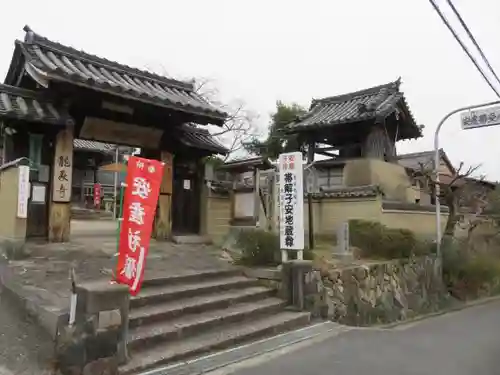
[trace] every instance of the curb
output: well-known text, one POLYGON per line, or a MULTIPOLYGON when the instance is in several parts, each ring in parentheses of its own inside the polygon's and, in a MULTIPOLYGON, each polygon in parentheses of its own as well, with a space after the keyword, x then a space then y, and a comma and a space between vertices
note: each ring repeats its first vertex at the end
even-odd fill
POLYGON ((22 287, 19 287, 10 282, 6 282, 0 278, 0 292, 2 298, 6 298, 19 307, 29 317, 33 318, 38 326, 48 333, 53 340, 55 340, 57 336, 60 327, 66 323, 69 319, 69 313, 53 306, 43 304, 38 301, 31 298, 25 293, 23 293, 22 287))
POLYGON ((500 295, 495 295, 497 296, 493 296, 474 300, 461 303, 455 306, 430 313, 418 316, 407 320, 380 325, 372 326, 374 328, 386 329, 390 329, 399 326, 416 322, 430 318, 440 316, 451 312, 455 312, 471 307, 478 306, 498 301, 500 301, 500 295))

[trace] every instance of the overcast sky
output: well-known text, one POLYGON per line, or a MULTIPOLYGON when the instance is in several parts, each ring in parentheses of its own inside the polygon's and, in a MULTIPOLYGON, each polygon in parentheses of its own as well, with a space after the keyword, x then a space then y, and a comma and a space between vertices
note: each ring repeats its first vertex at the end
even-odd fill
MULTIPOLYGON (((85 51, 137 67, 166 72, 174 78, 207 77, 215 80, 224 101, 237 98, 245 101, 248 107, 259 115, 259 122, 263 133, 277 99, 309 106, 311 99, 340 94, 388 82, 402 77, 402 88, 417 122, 426 126, 423 140, 399 142, 398 153, 432 149, 434 129, 442 116, 457 107, 494 100, 495 96, 447 30, 427 0, 197 0, 128 1, 108 0, 89 0, 79 3, 57 0, 28 0, 18 3, 3 0, 1 6, 3 16, 0 25, 0 75, 4 77, 9 65, 15 40, 24 38, 23 26, 28 23, 35 32, 85 51)), ((482 163, 482 171, 490 179, 500 179, 500 147, 493 146, 500 135, 500 127, 467 131, 460 131, 459 117, 455 116, 446 123, 441 134, 442 145, 453 162, 457 164, 462 161, 469 165, 482 163)), ((454 0, 493 65, 500 75, 500 51, 498 40, 500 33, 500 3, 496 0, 454 0)), ((445 9, 445 0, 439 2, 445 9)))

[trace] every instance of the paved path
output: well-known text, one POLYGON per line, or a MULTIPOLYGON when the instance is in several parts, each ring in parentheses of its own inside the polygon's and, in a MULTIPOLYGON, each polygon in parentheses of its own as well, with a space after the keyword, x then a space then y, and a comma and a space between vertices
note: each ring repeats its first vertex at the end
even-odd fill
POLYGON ((45 335, 39 328, 26 317, 24 313, 14 306, 12 301, 5 298, 0 292, 0 375, 40 375, 49 374, 53 349, 50 338, 45 335))
POLYGON ((232 372, 236 375, 277 375, 282 373, 289 375, 357 375, 361 374, 380 375, 500 375, 500 301, 474 307, 389 330, 355 329, 328 339, 259 363, 257 358, 251 367, 239 369, 228 369, 226 373, 232 372))

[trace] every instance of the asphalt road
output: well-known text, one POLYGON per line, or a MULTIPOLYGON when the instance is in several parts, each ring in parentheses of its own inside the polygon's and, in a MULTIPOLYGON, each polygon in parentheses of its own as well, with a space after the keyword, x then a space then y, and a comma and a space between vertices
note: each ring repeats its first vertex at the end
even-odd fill
POLYGON ((401 375, 500 375, 500 300, 487 304, 473 307, 388 330, 372 329, 355 329, 274 358, 255 362, 251 367, 227 369, 226 373, 232 373, 236 375, 276 375, 280 374, 295 375, 401 375))

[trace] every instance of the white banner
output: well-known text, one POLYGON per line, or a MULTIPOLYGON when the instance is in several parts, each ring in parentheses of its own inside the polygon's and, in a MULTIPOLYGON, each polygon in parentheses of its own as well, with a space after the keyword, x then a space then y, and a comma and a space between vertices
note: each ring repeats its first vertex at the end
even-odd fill
POLYGON ((28 201, 30 194, 30 184, 29 182, 30 166, 18 166, 18 190, 17 213, 17 218, 27 218, 28 214, 28 201))
POLYGON ((280 226, 280 243, 281 249, 300 250, 304 250, 304 189, 302 152, 294 152, 279 155, 279 166, 280 218, 279 222, 280 226))

